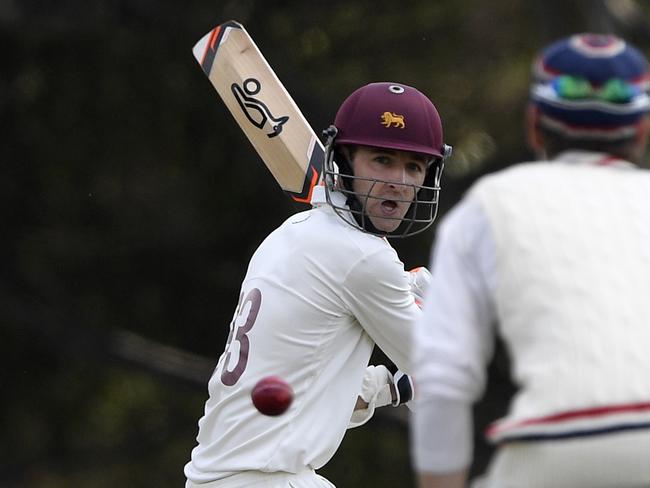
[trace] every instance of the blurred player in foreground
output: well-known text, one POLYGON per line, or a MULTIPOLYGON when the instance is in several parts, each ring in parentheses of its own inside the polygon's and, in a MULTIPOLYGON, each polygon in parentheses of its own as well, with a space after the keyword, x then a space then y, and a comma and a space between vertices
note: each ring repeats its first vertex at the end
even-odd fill
POLYGON ((346 99, 338 111, 333 126, 329 127, 323 185, 314 188, 311 210, 294 215, 264 240, 250 261, 232 322, 229 340, 208 385, 209 397, 199 424, 198 442, 185 469, 188 487, 333 487, 331 483, 315 473, 334 455, 348 427, 364 424, 376 407, 409 401, 412 391, 408 376, 391 375, 384 366, 367 366, 375 343, 406 374, 412 369, 411 340, 414 322, 420 314, 418 302, 429 274, 425 267, 409 274, 386 238, 412 235, 429 227, 435 218, 443 161, 451 149, 444 144, 440 116, 431 101, 415 88, 396 83, 375 83, 359 88, 346 99), (272 373, 289 382, 296 396, 286 412, 276 417, 262 416, 251 403, 250 393, 257 380, 272 373))
POLYGON ((462 487, 472 458, 472 404, 483 395, 486 365, 492 356, 495 333, 503 338, 510 356, 512 379, 519 388, 506 416, 491 425, 486 436, 499 447, 484 479, 473 487, 631 487, 650 486, 650 270, 650 172, 637 167, 646 151, 650 99, 646 93, 650 80, 648 62, 637 49, 613 35, 574 35, 549 45, 535 61, 527 128, 531 147, 542 161, 517 165, 479 180, 442 222, 432 260, 433 279, 415 335, 418 399, 412 426, 413 461, 422 487, 462 487))

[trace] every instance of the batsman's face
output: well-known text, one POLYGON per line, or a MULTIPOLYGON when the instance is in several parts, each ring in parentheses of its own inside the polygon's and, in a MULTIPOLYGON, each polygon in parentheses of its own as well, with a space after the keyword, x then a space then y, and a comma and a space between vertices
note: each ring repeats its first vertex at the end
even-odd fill
POLYGON ((427 168, 427 160, 424 155, 403 151, 398 151, 366 146, 358 146, 353 155, 352 162, 354 175, 353 188, 362 204, 367 215, 374 226, 382 232, 392 232, 401 224, 401 220, 407 212, 417 192, 419 186, 423 184, 427 168))

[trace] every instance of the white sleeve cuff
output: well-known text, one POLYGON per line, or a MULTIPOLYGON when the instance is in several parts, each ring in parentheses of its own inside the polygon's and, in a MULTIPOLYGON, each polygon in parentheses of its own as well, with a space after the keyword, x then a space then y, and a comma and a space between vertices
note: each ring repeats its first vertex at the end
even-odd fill
POLYGON ((465 469, 470 466, 473 450, 473 426, 471 405, 465 402, 438 397, 422 398, 416 395, 416 407, 412 413, 410 425, 412 461, 414 469, 418 472, 439 473, 446 473, 465 469))

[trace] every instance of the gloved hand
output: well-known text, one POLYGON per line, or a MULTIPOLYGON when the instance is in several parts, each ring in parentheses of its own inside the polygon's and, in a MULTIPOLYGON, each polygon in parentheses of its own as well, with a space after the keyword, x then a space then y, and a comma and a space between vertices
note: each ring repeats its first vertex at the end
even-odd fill
POLYGON ((356 427, 364 424, 371 418, 376 408, 388 405, 397 406, 410 401, 413 396, 413 383, 409 376, 398 370, 393 376, 383 364, 376 366, 368 366, 364 375, 361 391, 359 395, 368 405, 365 409, 355 410, 352 415, 349 423, 348 428, 356 427), (392 386, 395 393, 395 398, 393 398, 392 386))
POLYGON ((428 269, 425 267, 418 267, 409 271, 408 275, 409 279, 410 290, 415 299, 416 304, 422 309, 423 301, 425 296, 430 282, 431 282, 432 276, 428 269))
POLYGON ((385 365, 371 366, 367 366, 364 376, 361 390, 359 395, 366 403, 371 404, 375 407, 380 407, 388 405, 392 403, 392 397, 390 387, 393 382, 393 376, 385 365))
POLYGON ((376 366, 368 366, 365 373, 362 381, 362 385, 359 397, 369 405, 365 409, 355 410, 352 414, 348 427, 349 428, 357 427, 367 422, 372 416, 376 407, 388 405, 392 403, 392 397, 390 387, 392 383, 392 375, 388 369, 382 365, 376 366))

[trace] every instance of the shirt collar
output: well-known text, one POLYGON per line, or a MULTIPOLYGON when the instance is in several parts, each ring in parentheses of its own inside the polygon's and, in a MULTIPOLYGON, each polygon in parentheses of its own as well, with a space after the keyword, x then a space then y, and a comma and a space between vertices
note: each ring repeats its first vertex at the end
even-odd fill
POLYGON ((635 167, 634 164, 616 156, 606 153, 581 150, 568 150, 560 153, 552 159, 554 161, 578 165, 604 166, 615 167, 635 167))
POLYGON ((336 213, 340 217, 345 220, 354 227, 358 228, 357 224, 349 208, 346 195, 338 191, 329 191, 332 204, 331 206, 327 200, 326 189, 324 185, 318 185, 312 190, 311 205, 315 208, 328 206, 331 211, 336 213))
MULTIPOLYGON (((329 204, 328 203, 327 200, 325 185, 319 185, 314 187, 312 191, 311 204, 313 207, 317 207, 329 204)), ((339 207, 343 207, 347 208, 346 197, 341 193, 337 191, 331 191, 330 196, 332 203, 339 207)))

